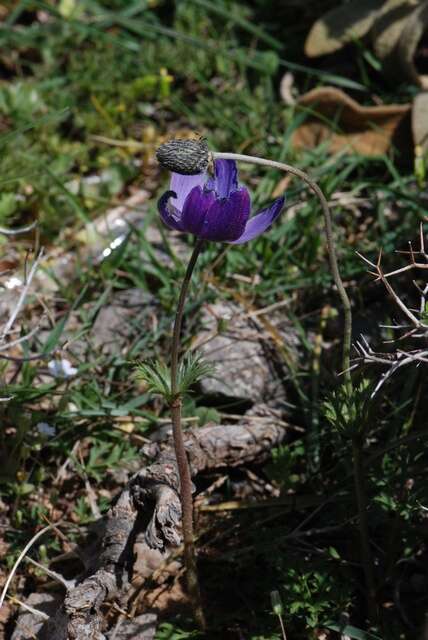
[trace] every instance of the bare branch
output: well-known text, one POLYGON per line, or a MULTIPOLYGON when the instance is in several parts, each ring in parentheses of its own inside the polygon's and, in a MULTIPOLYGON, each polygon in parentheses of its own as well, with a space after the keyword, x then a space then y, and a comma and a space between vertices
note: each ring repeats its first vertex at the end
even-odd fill
MULTIPOLYGON (((408 339, 428 339, 428 329, 426 308, 428 292, 428 283, 421 285, 413 279, 412 283, 420 295, 420 301, 417 309, 409 308, 402 300, 387 278, 413 270, 428 270, 428 256, 425 250, 425 243, 422 222, 419 231, 419 243, 420 247, 418 251, 414 250, 411 242, 409 242, 409 250, 398 252, 410 257, 410 264, 385 274, 381 265, 381 253, 380 251, 376 265, 362 255, 358 254, 371 268, 375 268, 375 272, 371 272, 384 286, 396 305, 411 322, 406 324, 381 325, 381 327, 388 328, 395 332, 400 331, 401 335, 385 342, 394 343, 408 339), (416 262, 416 255, 421 256, 426 262, 416 262)), ((361 337, 354 346, 358 356, 354 367, 360 364, 377 364, 388 367, 387 371, 383 373, 372 395, 372 398, 393 374, 399 369, 410 364, 419 365, 428 363, 428 349, 415 349, 408 351, 398 349, 391 353, 377 353, 372 350, 365 338, 361 337)))

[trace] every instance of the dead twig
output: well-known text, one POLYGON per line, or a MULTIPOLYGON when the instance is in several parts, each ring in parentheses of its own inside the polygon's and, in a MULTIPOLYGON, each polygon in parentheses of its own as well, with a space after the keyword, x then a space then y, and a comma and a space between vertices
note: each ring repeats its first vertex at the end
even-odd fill
POLYGON ((13 578, 18 567, 26 555, 29 550, 38 539, 48 531, 57 527, 59 523, 46 526, 34 535, 24 548, 18 557, 7 579, 1 594, 0 597, 0 609, 2 606, 11 582, 13 578))
MULTIPOLYGON (((402 299, 390 282, 389 279, 401 274, 416 270, 424 272, 428 269, 428 255, 425 249, 425 243, 422 222, 419 231, 419 250, 414 250, 412 245, 409 241, 409 251, 399 252, 410 257, 410 262, 404 267, 385 273, 382 268, 382 252, 380 252, 376 264, 357 252, 360 258, 371 267, 370 273, 375 276, 376 280, 381 282, 396 305, 407 319, 407 324, 382 325, 383 327, 402 334, 386 342, 395 343, 410 339, 415 340, 428 340, 428 317, 427 308, 428 282, 421 285, 413 279, 412 283, 420 294, 420 301, 417 309, 411 309, 402 299)), ((425 346, 408 350, 396 348, 392 353, 375 352, 370 346, 366 338, 362 336, 354 345, 357 355, 351 369, 363 364, 376 364, 387 367, 372 393, 372 397, 377 394, 386 381, 400 368, 412 364, 417 366, 428 363, 428 350, 425 346)))

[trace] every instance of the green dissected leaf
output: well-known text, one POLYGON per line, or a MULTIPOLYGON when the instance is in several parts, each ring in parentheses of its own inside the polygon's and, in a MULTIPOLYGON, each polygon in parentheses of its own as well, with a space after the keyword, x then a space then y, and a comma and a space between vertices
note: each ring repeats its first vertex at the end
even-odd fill
POLYGON ((190 352, 184 357, 179 366, 178 375, 178 386, 180 393, 186 393, 192 385, 193 385, 203 378, 210 376, 214 373, 215 368, 213 364, 204 361, 201 355, 195 352, 190 352))
MULTIPOLYGON (((169 403, 172 399, 171 388, 171 375, 170 368, 162 362, 158 361, 149 361, 137 363, 137 377, 147 383, 148 391, 163 396, 169 403)), ((184 356, 178 367, 177 378, 177 388, 179 396, 188 392, 190 388, 202 378, 213 374, 214 368, 212 364, 205 362, 199 354, 191 352, 184 356)))
POLYGON ((333 428, 344 434, 351 434, 363 430, 369 419, 369 414, 373 406, 371 394, 374 388, 374 383, 367 379, 363 379, 359 385, 354 387, 351 393, 344 384, 331 394, 330 398, 324 402, 324 413, 326 418, 333 428))
POLYGON ((149 361, 147 362, 138 363, 137 376, 138 378, 146 383, 149 391, 163 396, 169 400, 171 393, 170 372, 168 367, 164 364, 158 361, 149 361))

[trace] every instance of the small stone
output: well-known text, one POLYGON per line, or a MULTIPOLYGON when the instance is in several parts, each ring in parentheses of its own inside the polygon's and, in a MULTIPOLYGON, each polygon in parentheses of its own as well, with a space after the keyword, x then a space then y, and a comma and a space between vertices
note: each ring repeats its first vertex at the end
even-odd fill
POLYGON ((138 288, 133 288, 114 294, 109 302, 100 309, 91 331, 90 338, 93 347, 101 350, 104 355, 117 355, 125 353, 137 336, 145 332, 152 331, 152 325, 158 315, 158 307, 154 297, 138 288))
MULTIPOLYGON (((42 618, 27 610, 21 608, 16 625, 10 640, 31 640, 37 637, 40 638, 46 637, 42 628, 45 622, 42 618)), ((54 616, 60 605, 62 600, 62 594, 40 593, 32 593, 29 597, 24 600, 25 604, 50 616, 54 616)))
MULTIPOLYGON (((257 322, 248 317, 244 309, 232 303, 221 302, 211 305, 204 310, 202 320, 204 328, 198 337, 194 347, 201 352, 204 358, 215 366, 214 376, 201 380, 201 390, 205 395, 224 397, 253 404, 264 403, 275 403, 284 398, 284 388, 277 371, 284 365, 279 361, 269 334, 257 322)), ((296 334, 292 330, 286 318, 282 316, 274 319, 270 319, 290 351, 296 356, 298 340, 296 334)), ((287 377, 284 371, 284 380, 287 377)))

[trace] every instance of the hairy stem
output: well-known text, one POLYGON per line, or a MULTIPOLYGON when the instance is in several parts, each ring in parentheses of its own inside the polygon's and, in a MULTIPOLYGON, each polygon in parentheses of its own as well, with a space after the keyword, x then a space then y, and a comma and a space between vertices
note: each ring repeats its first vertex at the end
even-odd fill
POLYGON ((198 238, 189 262, 181 288, 174 323, 171 359, 171 412, 173 428, 173 435, 174 445, 180 482, 180 495, 182 511, 182 522, 186 576, 188 591, 192 604, 196 621, 204 629, 206 625, 201 600, 197 570, 193 524, 193 513, 192 484, 190 471, 184 443, 181 422, 181 400, 178 388, 178 368, 181 330, 185 301, 194 268, 203 246, 203 240, 198 238))
POLYGON ((262 158, 240 154, 231 153, 213 152, 211 156, 215 159, 228 159, 266 166, 282 170, 298 177, 307 184, 319 199, 323 212, 325 224, 325 229, 331 272, 339 294, 342 303, 344 316, 344 329, 342 363, 342 367, 347 385, 351 386, 350 365, 350 361, 352 322, 352 314, 350 301, 342 281, 339 270, 332 229, 332 216, 326 199, 320 187, 306 174, 302 171, 290 165, 284 163, 262 158))

